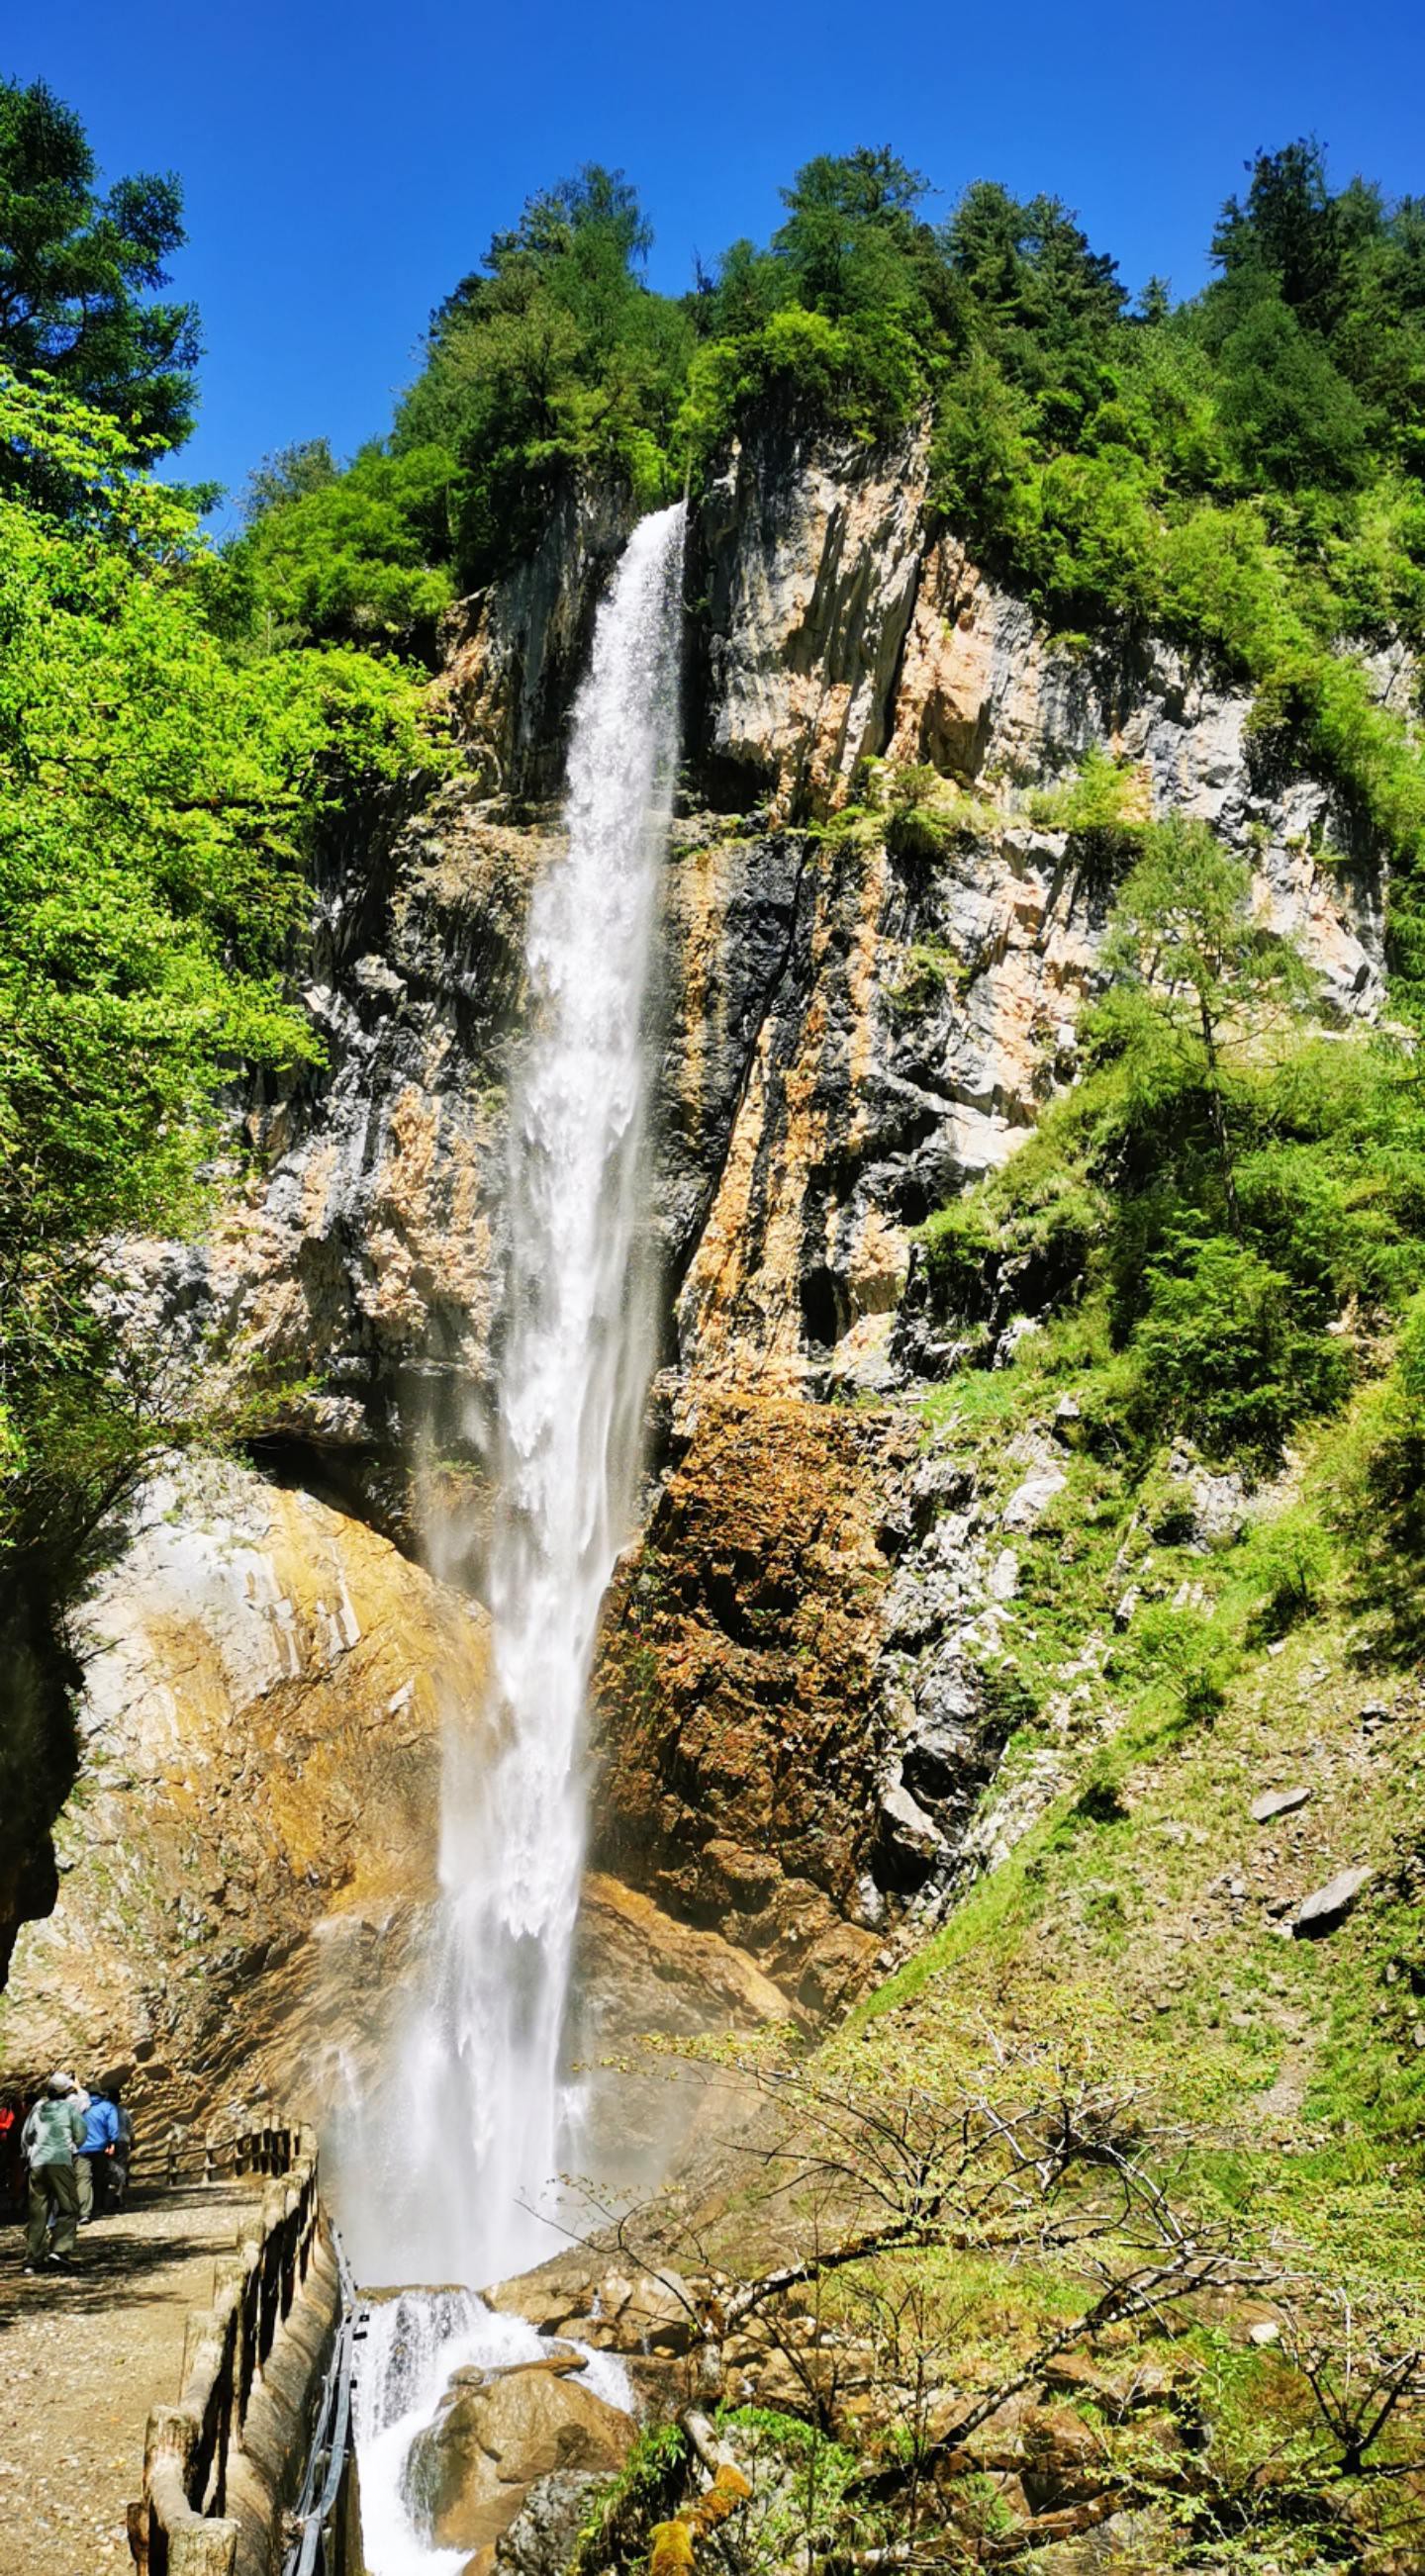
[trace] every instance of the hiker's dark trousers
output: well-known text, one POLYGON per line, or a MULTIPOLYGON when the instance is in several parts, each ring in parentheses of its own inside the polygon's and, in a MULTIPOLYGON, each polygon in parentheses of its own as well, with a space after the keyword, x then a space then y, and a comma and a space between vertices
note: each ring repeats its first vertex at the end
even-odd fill
POLYGON ((46 2233, 52 2214, 55 2225, 51 2250, 60 2255, 72 2253, 76 2240, 79 2212, 77 2176, 72 2164, 46 2164, 30 2170, 26 2246, 27 2258, 38 2263, 46 2253, 46 2233))

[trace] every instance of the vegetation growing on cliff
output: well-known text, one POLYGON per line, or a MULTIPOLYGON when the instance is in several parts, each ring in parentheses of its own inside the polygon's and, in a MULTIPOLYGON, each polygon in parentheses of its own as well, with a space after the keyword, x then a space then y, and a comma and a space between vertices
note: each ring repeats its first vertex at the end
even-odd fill
POLYGON ((0 457, 18 470, 0 496, 0 1131, 4 1149, 0 1196, 0 1534, 11 1543, 47 1535, 64 1553, 149 1440, 175 1427, 150 1354, 121 1344, 93 1292, 106 1237, 183 1224, 199 1202, 202 1165, 215 1144, 214 1097, 245 1065, 292 1066, 312 1056, 315 1043, 284 982, 287 944, 307 905, 303 864, 322 816, 368 778, 393 777, 432 757, 415 692, 397 665, 347 650, 233 653, 221 636, 228 581, 183 496, 147 478, 132 440, 104 415, 56 391, 0 375, 0 457))
POLYGON ((646 505, 671 495, 672 435, 693 345, 693 323, 681 302, 651 293, 641 277, 652 234, 623 175, 592 166, 530 199, 515 227, 495 234, 480 269, 462 280, 432 316, 422 371, 400 402, 389 441, 368 446, 341 475, 319 442, 277 460, 259 484, 251 527, 233 552, 261 607, 271 604, 286 624, 314 634, 417 635, 458 582, 468 589, 507 569, 534 548, 552 497, 573 468, 588 468, 627 482, 646 505))
POLYGON ((1115 267, 1059 201, 976 180, 944 222, 928 220, 929 183, 884 147, 815 158, 784 192, 785 218, 765 248, 742 239, 680 299, 653 293, 642 274, 651 231, 628 181, 596 166, 536 196, 432 317, 424 368, 399 405, 393 429, 339 474, 318 444, 279 460, 237 554, 256 616, 293 633, 421 642, 451 590, 481 584, 529 552, 551 498, 573 471, 616 476, 648 507, 703 474, 737 428, 769 405, 793 426, 878 441, 922 418, 930 424, 932 508, 1063 630, 1163 631, 1253 687, 1258 758, 1282 769, 1314 764, 1336 777, 1363 823, 1404 863, 1391 924, 1401 998, 1425 978, 1425 922, 1415 884, 1425 833, 1425 773, 1406 721, 1358 650, 1425 638, 1425 213, 1415 197, 1391 204, 1363 178, 1333 190, 1318 146, 1298 141, 1258 157, 1213 231, 1214 282, 1181 305, 1155 280, 1131 310, 1115 267))
POLYGON ((1384 1447, 1425 1434, 1411 1368, 1425 1278, 1425 1117, 1415 1054, 1387 1035, 1328 1033, 1315 1024, 1301 959, 1253 915, 1249 872, 1200 826, 1173 822, 1132 832, 1142 852, 1123 884, 1104 957, 1115 980, 1081 1025, 1083 1075, 1004 1170, 930 1220, 924 1254, 933 1303, 988 1350, 1014 1311, 1045 1319, 1092 1438, 1106 1452, 1148 1459, 1167 1431, 1189 1432, 1209 1456, 1270 1468, 1297 1424, 1337 1409, 1354 1389, 1373 1384, 1384 1447))

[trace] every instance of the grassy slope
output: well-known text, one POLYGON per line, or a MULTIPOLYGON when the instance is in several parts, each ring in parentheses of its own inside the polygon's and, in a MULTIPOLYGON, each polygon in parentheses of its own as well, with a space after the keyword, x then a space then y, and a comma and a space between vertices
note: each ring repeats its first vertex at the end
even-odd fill
MULTIPOLYGON (((1010 1743, 1002 1787, 1046 1740, 1070 1758, 1077 1784, 961 1902, 942 1931, 859 2010, 837 2053, 875 2040, 880 2061, 954 2084, 983 2064, 989 2035, 1010 2052, 1061 2052, 1138 2089, 1193 2138, 1257 2233, 1283 2230, 1328 2264, 1395 2247, 1413 2269, 1425 2103, 1425 1933, 1417 1912, 1425 1871, 1425 1691, 1378 1616, 1359 1605, 1360 1567, 1340 1550, 1311 1602, 1276 1636, 1262 1581, 1272 1527, 1333 1476, 1350 1424, 1324 1435, 1277 1487, 1248 1498, 1249 1526, 1229 1542, 1164 1542, 1161 1492, 1072 1453, 1067 1487, 1034 1537, 1021 1540, 1014 1659, 1042 1710, 1010 1743), (1352 1916, 1325 1941, 1292 1939, 1295 1905, 1341 1870, 1360 1864, 1374 1873, 1352 1916), (1260 1791, 1300 1786, 1312 1793, 1297 1812, 1259 1826, 1248 1811, 1260 1791), (1203 1707, 1202 1674, 1222 1705, 1203 1707)), ((1008 1419, 1046 1419, 1045 1378, 1026 1361, 937 1395, 935 1437, 975 1454, 983 1490, 1009 1486, 1019 1471, 1002 1460, 1008 1419)))

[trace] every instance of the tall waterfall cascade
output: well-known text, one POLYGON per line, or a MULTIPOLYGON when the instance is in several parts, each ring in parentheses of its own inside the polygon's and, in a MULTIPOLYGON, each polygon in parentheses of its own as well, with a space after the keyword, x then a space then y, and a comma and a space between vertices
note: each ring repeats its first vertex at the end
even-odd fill
POLYGON ((511 1065, 506 1179, 509 1249, 498 1379, 497 1488, 489 1573, 493 1673, 483 1727, 451 1729, 443 1779, 438 1902, 426 1956, 412 1987, 383 2102, 371 2105, 341 2157, 343 2211, 357 2274, 368 2281, 489 2283, 558 2249, 550 2223, 574 2108, 560 2063, 585 1841, 584 1709, 601 1601, 631 1523, 653 1346, 653 1303, 638 1246, 646 1223, 651 973, 677 757, 683 507, 645 518, 630 539, 596 623, 589 668, 574 704, 562 849, 535 886, 526 935, 526 1019, 511 1065))

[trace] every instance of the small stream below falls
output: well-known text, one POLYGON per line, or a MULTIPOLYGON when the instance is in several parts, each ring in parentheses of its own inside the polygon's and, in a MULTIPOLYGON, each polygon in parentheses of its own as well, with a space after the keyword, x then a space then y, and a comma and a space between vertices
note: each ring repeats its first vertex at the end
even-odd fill
MULTIPOLYGON (((677 752, 684 510, 651 515, 634 531, 600 612, 571 730, 563 850, 535 885, 526 937, 527 1017, 511 1063, 506 1186, 510 1249, 499 1360, 496 1506, 489 1570, 493 1681, 480 1726, 451 1725, 441 1787, 440 1890, 422 1963, 400 2012, 388 2074, 341 2139, 341 2216, 358 2278, 367 2283, 458 2282, 471 2288, 402 2294, 375 2304, 359 2382, 358 2425, 364 2523, 371 2576, 431 2576, 463 2566, 468 2551, 434 2551, 413 2525, 404 2485, 413 2438, 430 2423, 454 2368, 503 2368, 549 2351, 530 2324, 489 2311, 474 2292, 557 2251, 558 2171, 576 2159, 578 2095, 566 2082, 562 2053, 586 1833, 583 1717, 601 1602, 632 1520, 654 1340, 652 1283, 640 1251, 648 1204, 649 1001, 677 752)), ((627 2406, 629 2388, 616 2361, 592 2355, 580 2383, 627 2406)))
POLYGON ((355 2422, 361 2483, 363 2541, 371 2576, 455 2576, 470 2560, 467 2548, 437 2549, 423 2533, 407 2499, 405 2480, 413 2442, 433 2421, 452 2372, 467 2366, 494 2371, 548 2358, 552 2349, 582 2354, 581 2383, 608 2403, 630 2411, 634 2400, 627 2374, 617 2357, 581 2344, 552 2344, 523 2319, 493 2311, 473 2292, 448 2289, 400 2293, 372 2305, 357 2384, 355 2422))

